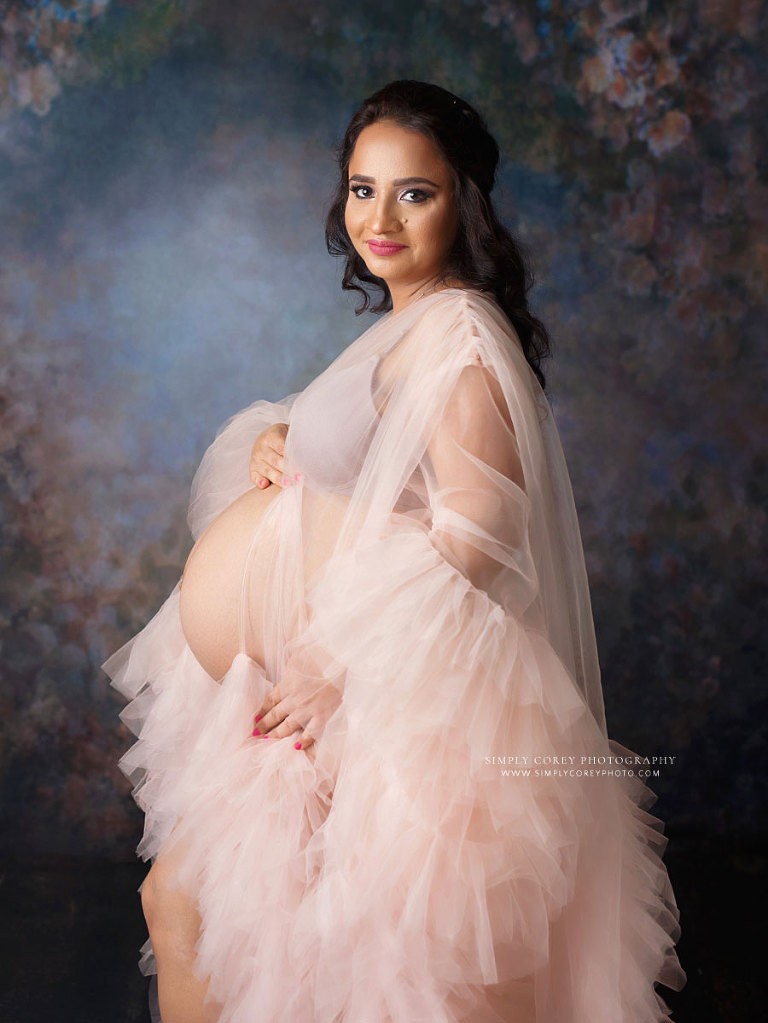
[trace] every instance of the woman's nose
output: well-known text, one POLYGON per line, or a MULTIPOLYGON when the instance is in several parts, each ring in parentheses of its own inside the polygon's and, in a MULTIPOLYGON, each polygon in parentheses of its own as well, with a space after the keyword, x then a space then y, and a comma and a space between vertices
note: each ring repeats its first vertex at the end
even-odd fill
POLYGON ((372 231, 377 234, 386 232, 399 230, 401 226, 394 204, 385 197, 381 197, 369 206, 369 226, 372 231))

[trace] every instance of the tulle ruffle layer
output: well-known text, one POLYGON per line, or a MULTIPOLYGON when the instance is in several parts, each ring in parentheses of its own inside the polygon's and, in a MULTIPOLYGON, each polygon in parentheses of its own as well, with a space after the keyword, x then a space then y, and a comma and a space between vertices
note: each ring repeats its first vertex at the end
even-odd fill
POLYGON ((146 629, 104 665, 117 688, 133 699, 122 716, 140 738, 122 761, 147 820, 140 852, 146 859, 171 849, 179 859, 178 880, 197 900, 203 923, 197 966, 225 1023, 335 1023, 506 1023, 657 1023, 670 1017, 652 982, 680 988, 685 977, 674 953, 679 916, 661 855, 666 844, 660 822, 646 811, 656 797, 639 779, 506 775, 500 758, 540 754, 564 759, 624 750, 607 742, 543 633, 520 623, 440 557, 424 532, 414 528, 338 555, 310 592, 310 636, 347 668, 344 699, 311 752, 296 751, 292 739, 266 740, 251 737, 251 719, 272 685, 260 665, 241 653, 218 685, 195 662, 180 630, 176 590, 146 629))

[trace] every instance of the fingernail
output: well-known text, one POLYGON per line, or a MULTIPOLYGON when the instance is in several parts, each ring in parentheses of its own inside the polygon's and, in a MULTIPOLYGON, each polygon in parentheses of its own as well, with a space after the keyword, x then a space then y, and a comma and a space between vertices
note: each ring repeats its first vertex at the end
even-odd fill
POLYGON ((258 486, 262 488, 264 487, 266 483, 266 479, 261 478, 258 482, 258 486))
POLYGON ((261 733, 259 729, 255 728, 252 733, 253 736, 257 736, 262 734, 261 733))
POLYGON ((301 742, 297 742, 294 744, 296 749, 301 749, 302 747, 302 746, 301 742))
POLYGON ((296 472, 294 475, 294 480, 298 482, 301 478, 301 474, 300 472, 296 472))
POLYGON ((260 721, 263 715, 261 713, 257 715, 254 720, 256 722, 260 721))

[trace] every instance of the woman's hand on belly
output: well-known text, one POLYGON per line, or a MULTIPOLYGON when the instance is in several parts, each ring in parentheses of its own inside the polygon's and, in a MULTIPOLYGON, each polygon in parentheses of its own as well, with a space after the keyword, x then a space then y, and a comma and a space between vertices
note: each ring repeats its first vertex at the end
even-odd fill
POLYGON ((250 478, 253 483, 263 489, 267 487, 272 483, 282 483, 285 441, 288 430, 288 423, 275 423, 265 429, 257 436, 251 451, 249 470, 250 478))
POLYGON ((260 738, 282 738, 295 735, 295 741, 300 743, 300 748, 307 749, 322 735, 326 724, 341 703, 343 686, 342 678, 331 668, 329 661, 324 668, 320 662, 324 659, 319 651, 311 652, 306 648, 300 648, 290 655, 277 683, 271 689, 254 720, 254 735, 260 738))

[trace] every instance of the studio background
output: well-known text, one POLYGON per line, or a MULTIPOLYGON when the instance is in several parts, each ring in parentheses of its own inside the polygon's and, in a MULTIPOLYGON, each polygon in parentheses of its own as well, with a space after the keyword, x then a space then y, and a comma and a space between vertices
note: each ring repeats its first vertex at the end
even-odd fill
POLYGON ((44 1019, 45 985, 33 991, 24 971, 45 940, 69 993, 58 1019, 142 1019, 132 939, 144 940, 133 894, 142 872, 132 860, 142 824, 116 763, 132 739, 117 717, 122 704, 98 665, 147 622, 176 582, 191 544, 184 517, 192 473, 222 421, 257 398, 276 399, 302 388, 370 323, 339 290, 341 266, 324 252, 323 219, 336 179, 334 148, 359 100, 395 77, 413 77, 443 84, 481 109, 504 154, 496 195, 498 211, 529 253, 537 281, 530 302, 552 332, 554 357, 544 366, 579 509, 599 645, 610 735, 642 755, 674 757, 649 781, 670 840, 669 864, 682 912, 681 957, 690 977, 675 1019, 748 1019, 757 982, 742 974, 752 952, 747 922, 738 958, 724 931, 731 902, 765 889, 766 779, 766 505, 765 298, 768 281, 765 94, 766 9, 758 0, 524 0, 396 0, 374 3, 298 0, 41 0, 0 4, 0 595, 2 851, 7 865, 0 901, 30 937, 3 997, 8 1019, 44 1019), (91 982, 100 954, 123 985, 119 1014, 108 981, 91 982), (83 968, 76 942, 92 941, 95 958, 83 968))

